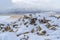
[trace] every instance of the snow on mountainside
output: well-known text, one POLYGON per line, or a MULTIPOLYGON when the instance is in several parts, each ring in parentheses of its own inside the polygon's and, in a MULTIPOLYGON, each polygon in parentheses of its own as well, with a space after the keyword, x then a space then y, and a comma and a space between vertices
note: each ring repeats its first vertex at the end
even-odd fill
MULTIPOLYGON (((5 23, 3 23, 2 22, 0 23, 0 40, 3 40, 6 39, 6 40, 14 40, 14 36, 17 40, 60 40, 60 16, 54 15, 53 14, 50 14, 50 15, 49 14, 42 14, 43 13, 39 14, 39 13, 36 13, 36 14, 26 14, 21 17, 21 18, 18 18, 18 20, 15 21, 13 20, 14 22, 10 22, 9 21, 5 23), (11 37, 12 35, 13 37, 11 37), (14 32, 12 33, 12 32, 14 32), (1 37, 3 37, 1 38, 1 37), (8 22, 9 22, 9 23, 8 22), (6 32, 7 32, 7 33, 6 32), (13 34, 14 33, 14 34, 13 34), (10 35, 11 34, 11 35, 10 35), (13 35, 12 34, 13 34, 13 35), (6 38, 7 37, 7 38, 6 38)), ((12 20, 12 19, 11 20, 12 20)))

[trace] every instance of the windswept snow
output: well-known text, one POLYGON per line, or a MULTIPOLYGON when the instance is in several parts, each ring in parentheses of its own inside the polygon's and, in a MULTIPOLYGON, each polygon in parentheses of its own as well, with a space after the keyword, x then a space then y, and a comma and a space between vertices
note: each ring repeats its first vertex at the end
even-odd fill
POLYGON ((19 40, 18 37, 14 34, 16 33, 8 32, 4 32, 6 33, 1 33, 0 36, 0 40, 19 40))
POLYGON ((17 21, 20 17, 21 16, 0 16, 0 23, 4 24, 13 22, 17 21))
POLYGON ((0 16, 0 23, 6 22, 6 18, 7 19, 11 16, 0 16))
MULTIPOLYGON (((39 13, 36 13, 36 14, 25 14, 25 15, 23 15, 24 16, 15 21, 13 23, 8 23, 5 26, 4 24, 0 24, 0 37, 2 37, 2 39, 5 39, 7 37, 7 39, 6 40, 9 40, 9 39, 12 40, 12 37, 13 37, 13 40, 14 40, 14 36, 16 39, 15 40, 60 40, 60 16, 56 16, 56 15, 49 15, 49 14, 39 14, 39 13), (10 33, 10 32, 13 32, 13 34, 10 33), (8 33, 6 33, 7 31, 8 33), (13 36, 11 37, 11 36, 13 36), (10 34, 11 34, 11 35, 10 34), (9 35, 10 35, 10 36, 9 35), (5 38, 4 37, 5 37, 5 38)), ((8 22, 9 22, 9 21, 8 22)), ((1 38, 0 38, 1 39, 1 38)))

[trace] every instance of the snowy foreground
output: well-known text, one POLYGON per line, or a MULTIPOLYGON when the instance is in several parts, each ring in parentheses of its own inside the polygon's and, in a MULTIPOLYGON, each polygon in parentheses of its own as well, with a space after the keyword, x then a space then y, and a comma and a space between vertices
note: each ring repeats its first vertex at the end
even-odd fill
MULTIPOLYGON (((27 14, 15 21, 13 20, 14 22, 10 22, 10 20, 8 22, 6 20, 3 19, 3 21, 2 20, 0 20, 0 40, 60 40, 60 16, 55 16, 55 15, 48 15, 48 14, 27 14), (4 23, 3 21, 5 21, 4 23)), ((12 20, 12 19, 11 19, 12 20)))

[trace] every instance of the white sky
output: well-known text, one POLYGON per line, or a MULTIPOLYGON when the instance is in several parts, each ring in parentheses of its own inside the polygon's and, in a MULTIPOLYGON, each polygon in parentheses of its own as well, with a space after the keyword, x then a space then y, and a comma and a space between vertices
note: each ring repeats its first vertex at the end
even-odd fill
POLYGON ((19 7, 24 7, 22 8, 26 7, 28 8, 32 8, 43 9, 41 8, 45 9, 58 10, 60 9, 60 0, 13 0, 11 1, 19 7))
POLYGON ((22 8, 31 9, 36 9, 41 10, 39 9, 51 10, 60 10, 60 0, 0 0, 0 10, 5 10, 9 8, 20 8, 24 9, 22 8))

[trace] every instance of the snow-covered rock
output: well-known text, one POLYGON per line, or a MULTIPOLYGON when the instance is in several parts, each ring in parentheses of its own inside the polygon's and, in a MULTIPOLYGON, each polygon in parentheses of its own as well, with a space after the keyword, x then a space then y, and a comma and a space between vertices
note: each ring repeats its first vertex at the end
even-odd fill
MULTIPOLYGON (((41 14, 37 13, 36 14, 25 14, 25 15, 23 15, 24 16, 17 20, 18 20, 12 23, 7 23, 7 25, 4 25, 4 26, 1 24, 0 26, 0 32, 1 34, 0 34, 0 38, 1 40, 9 40, 9 39, 12 40, 13 39, 13 40, 60 40, 60 17, 59 16, 57 17, 57 16, 51 14, 50 15, 45 13, 45 14, 43 14, 41 13, 41 14), (13 33, 10 33, 10 32, 13 32, 13 33), (5 28, 4 26, 6 26, 5 28), (1 25, 2 25, 2 26, 1 25), (2 27, 3 26, 3 27, 2 27), (9 33, 8 32, 9 32, 9 33), (12 37, 11 37, 12 36, 12 37), (7 37, 7 38, 6 37, 7 37), (18 37, 18 38, 17 37, 18 37), (6 38, 6 39, 5 38, 6 38), (16 39, 15 39, 16 38, 16 39)), ((12 19, 11 19, 12 20, 12 19)), ((13 21, 14 21, 14 20, 13 21)), ((9 21, 8 21, 9 22, 9 21)), ((6 24, 6 23, 5 24, 6 24)))

